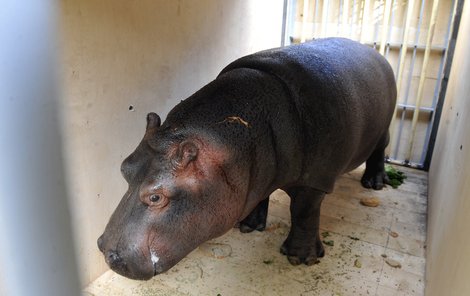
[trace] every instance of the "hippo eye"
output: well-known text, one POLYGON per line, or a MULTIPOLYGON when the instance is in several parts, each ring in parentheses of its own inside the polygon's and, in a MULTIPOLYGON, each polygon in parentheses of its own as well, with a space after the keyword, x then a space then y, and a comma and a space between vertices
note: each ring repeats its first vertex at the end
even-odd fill
POLYGON ((159 209, 163 208, 167 205, 169 201, 165 194, 158 192, 160 191, 154 192, 156 191, 152 192, 142 192, 140 195, 140 201, 151 209, 159 209))
POLYGON ((154 203, 158 202, 161 198, 161 196, 157 194, 153 194, 152 196, 151 194, 149 198, 150 202, 154 203))

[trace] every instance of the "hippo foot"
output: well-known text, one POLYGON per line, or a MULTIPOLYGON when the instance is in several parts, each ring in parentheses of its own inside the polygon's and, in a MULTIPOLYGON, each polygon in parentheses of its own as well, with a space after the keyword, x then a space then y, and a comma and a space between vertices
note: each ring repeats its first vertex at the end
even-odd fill
POLYGON ((265 223, 261 223, 254 226, 243 222, 241 222, 239 226, 240 232, 245 233, 249 233, 254 231, 255 230, 260 231, 264 231, 266 227, 266 225, 265 223))
POLYGON ((266 227, 266 214, 261 213, 258 211, 253 211, 249 216, 242 221, 240 222, 239 226, 240 232, 245 233, 249 233, 254 231, 255 230, 260 231, 264 231, 266 227))
POLYGON ((249 233, 255 230, 260 231, 264 231, 266 227, 269 199, 267 198, 260 202, 253 210, 244 220, 240 222, 239 226, 240 232, 245 233, 249 233))
POLYGON ((314 243, 302 244, 299 242, 294 243, 291 239, 287 238, 283 244, 280 250, 282 254, 287 256, 288 261, 294 266, 299 265, 303 263, 309 266, 316 264, 320 262, 318 258, 324 257, 325 253, 323 245, 320 239, 316 239, 314 243))
POLYGON ((363 176, 361 180, 362 186, 366 188, 372 188, 376 190, 381 190, 385 185, 389 183, 389 179, 385 171, 384 162, 384 148, 388 145, 389 141, 389 136, 388 131, 381 139, 377 145, 375 150, 366 161, 366 168, 363 176))
POLYGON ((388 177, 385 172, 380 172, 374 175, 364 174, 361 180, 361 183, 364 188, 371 188, 375 190, 382 190, 385 185, 390 183, 388 179, 388 177))

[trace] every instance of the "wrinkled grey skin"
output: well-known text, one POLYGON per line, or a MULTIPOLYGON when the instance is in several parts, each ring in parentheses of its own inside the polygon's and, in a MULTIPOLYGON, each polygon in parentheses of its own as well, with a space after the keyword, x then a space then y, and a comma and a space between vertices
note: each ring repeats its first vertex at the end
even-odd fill
POLYGON ((388 142, 388 129, 396 99, 396 89, 393 72, 387 62, 372 49, 347 39, 329 38, 284 48, 265 51, 241 58, 225 68, 218 77, 172 110, 162 125, 157 114, 150 113, 147 118, 147 130, 137 149, 123 162, 121 170, 130 187, 110 219, 103 235, 98 240, 98 245, 110 267, 118 273, 133 279, 148 279, 169 269, 204 241, 221 235, 238 224, 242 232, 265 229, 269 194, 279 188, 285 190, 291 198, 292 227, 280 250, 292 264, 313 264, 325 253, 318 234, 320 207, 325 194, 332 191, 337 177, 355 168, 366 160, 366 170, 361 181, 364 187, 381 189, 386 181, 384 170, 384 150, 388 142))

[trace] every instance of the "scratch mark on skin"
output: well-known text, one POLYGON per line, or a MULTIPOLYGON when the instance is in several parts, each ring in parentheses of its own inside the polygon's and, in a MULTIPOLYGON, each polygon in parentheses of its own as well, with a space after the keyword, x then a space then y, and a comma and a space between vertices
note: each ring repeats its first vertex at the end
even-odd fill
POLYGON ((236 186, 230 182, 230 181, 225 171, 222 167, 223 166, 218 166, 219 170, 220 170, 220 174, 224 180, 224 181, 228 186, 232 192, 236 192, 237 190, 236 186))
POLYGON ((226 117, 224 121, 219 122, 219 124, 227 122, 232 123, 237 123, 243 125, 248 128, 250 127, 249 123, 241 118, 242 117, 234 116, 228 116, 230 117, 226 117))

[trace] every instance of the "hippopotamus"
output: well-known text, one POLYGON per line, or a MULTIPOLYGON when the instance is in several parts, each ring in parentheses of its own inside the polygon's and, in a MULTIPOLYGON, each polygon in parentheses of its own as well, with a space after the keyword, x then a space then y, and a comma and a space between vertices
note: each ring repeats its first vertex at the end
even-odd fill
POLYGON ((270 194, 277 189, 282 189, 290 196, 291 229, 280 250, 292 265, 304 264, 313 265, 325 254, 319 234, 320 207, 325 195, 332 192, 337 177, 367 162, 361 182, 363 186, 379 190, 387 180, 384 170, 384 152, 389 140, 388 130, 396 100, 396 86, 393 72, 387 61, 373 49, 351 40, 340 38, 325 38, 301 44, 266 50, 243 57, 231 63, 211 82, 172 109, 163 123, 156 113, 147 114, 145 134, 139 145, 122 163, 121 172, 129 186, 98 241, 98 246, 111 269, 128 278, 146 280, 169 269, 205 241, 218 237, 237 226, 242 232, 261 231, 265 228, 270 194))

